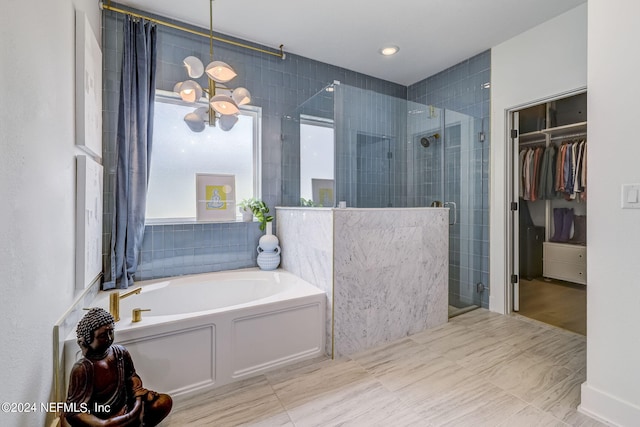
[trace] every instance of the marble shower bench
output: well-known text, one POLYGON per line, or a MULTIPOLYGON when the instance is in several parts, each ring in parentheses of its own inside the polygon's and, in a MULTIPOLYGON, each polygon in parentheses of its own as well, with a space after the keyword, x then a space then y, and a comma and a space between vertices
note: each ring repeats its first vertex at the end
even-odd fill
POLYGON ((327 293, 327 354, 335 357, 352 354, 446 323, 448 316, 448 286, 449 208, 348 208, 344 209, 322 208, 276 207, 277 234, 280 239, 282 251, 281 267, 301 277, 327 293))

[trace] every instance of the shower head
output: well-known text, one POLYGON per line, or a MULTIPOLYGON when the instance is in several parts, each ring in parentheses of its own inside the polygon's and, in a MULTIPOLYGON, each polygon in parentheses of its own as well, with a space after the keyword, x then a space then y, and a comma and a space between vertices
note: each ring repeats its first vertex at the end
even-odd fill
POLYGON ((437 133, 434 134, 427 137, 422 137, 420 140, 421 145, 426 148, 430 146, 431 143, 435 143, 440 137, 441 136, 437 133))

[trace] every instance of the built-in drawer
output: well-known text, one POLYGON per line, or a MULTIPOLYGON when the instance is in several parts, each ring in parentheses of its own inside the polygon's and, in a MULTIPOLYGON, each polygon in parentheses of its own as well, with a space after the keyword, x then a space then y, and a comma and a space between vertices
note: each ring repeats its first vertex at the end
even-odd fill
POLYGON ((553 261, 584 265, 586 266, 586 246, 581 246, 568 244, 545 242, 543 245, 544 252, 543 253, 543 259, 546 261, 553 261))
POLYGON ((574 263, 569 263, 545 260, 543 264, 543 275, 547 277, 559 279, 581 284, 586 284, 586 265, 582 265, 574 263))
POLYGON ((558 279, 586 285, 586 247, 582 246, 560 243, 544 242, 543 247, 543 276, 558 279))

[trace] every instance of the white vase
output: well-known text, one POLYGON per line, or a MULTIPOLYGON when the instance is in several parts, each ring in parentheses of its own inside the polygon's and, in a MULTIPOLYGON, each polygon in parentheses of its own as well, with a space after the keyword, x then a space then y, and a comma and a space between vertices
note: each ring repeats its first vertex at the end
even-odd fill
POLYGON ((242 218, 243 222, 252 222, 253 220, 253 213, 249 210, 244 209, 240 209, 241 215, 242 213, 242 218))
POLYGON ((281 260, 280 253, 279 239, 272 232, 272 222, 266 222, 266 234, 260 237, 257 249, 258 254, 257 259, 258 266, 263 270, 275 270, 278 266, 281 260))
POLYGON ((279 244, 279 238, 272 233, 272 223, 267 221, 266 226, 266 234, 260 237, 259 242, 259 246, 262 250, 266 252, 270 252, 274 251, 279 244))
POLYGON ((258 252, 257 261, 258 266, 263 270, 275 270, 279 265, 281 260, 280 253, 280 247, 277 245, 274 251, 263 251, 259 246, 257 249, 258 252))

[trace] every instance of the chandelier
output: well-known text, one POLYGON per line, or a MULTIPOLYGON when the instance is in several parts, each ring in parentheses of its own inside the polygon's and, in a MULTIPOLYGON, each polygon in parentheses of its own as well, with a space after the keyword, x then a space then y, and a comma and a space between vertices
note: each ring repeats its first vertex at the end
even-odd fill
POLYGON ((206 93, 208 106, 196 108, 193 112, 187 114, 183 119, 193 132, 203 132, 206 123, 214 127, 217 122, 221 130, 228 131, 238 122, 239 106, 251 103, 250 93, 246 88, 240 87, 232 89, 224 85, 238 75, 226 62, 213 60, 213 0, 210 0, 210 30, 209 34, 210 50, 210 62, 205 68, 203 62, 195 56, 188 56, 183 61, 190 79, 176 84, 174 89, 185 102, 196 103, 206 93), (194 80, 202 76, 203 74, 207 75, 208 87, 204 88, 194 80))

